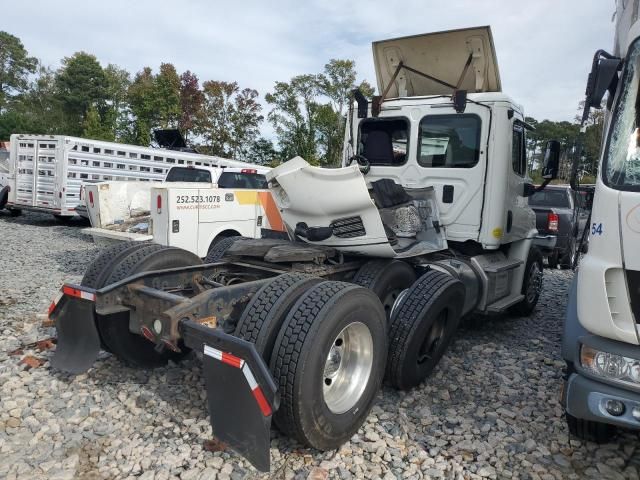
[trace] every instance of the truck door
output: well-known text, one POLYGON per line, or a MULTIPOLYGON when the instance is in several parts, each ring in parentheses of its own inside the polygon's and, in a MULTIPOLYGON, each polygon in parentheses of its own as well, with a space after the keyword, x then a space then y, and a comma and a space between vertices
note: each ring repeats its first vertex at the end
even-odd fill
MULTIPOLYGON (((198 255, 197 248, 199 232, 200 212, 203 202, 199 189, 194 186, 188 187, 173 187, 162 189, 167 192, 168 202, 167 209, 159 215, 161 224, 166 225, 167 233, 167 245, 182 248, 198 255)), ((154 219, 154 239, 156 230, 154 219)))

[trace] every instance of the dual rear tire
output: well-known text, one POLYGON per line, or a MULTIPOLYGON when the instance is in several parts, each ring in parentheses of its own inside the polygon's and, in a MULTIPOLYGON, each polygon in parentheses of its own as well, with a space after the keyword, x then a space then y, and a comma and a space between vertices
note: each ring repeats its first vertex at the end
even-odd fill
MULTIPOLYGON (((129 276, 149 271, 190 266, 202 263, 200 258, 190 252, 177 248, 148 243, 121 243, 105 249, 88 268, 81 282, 82 285, 97 289, 118 282, 129 276)), ((108 315, 96 315, 96 324, 103 349, 114 354, 125 363, 134 367, 151 368, 165 365, 169 360, 178 361, 189 352, 184 347, 180 353, 168 350, 160 352, 156 350, 156 345, 138 334, 129 330, 129 314, 124 312, 108 315)))

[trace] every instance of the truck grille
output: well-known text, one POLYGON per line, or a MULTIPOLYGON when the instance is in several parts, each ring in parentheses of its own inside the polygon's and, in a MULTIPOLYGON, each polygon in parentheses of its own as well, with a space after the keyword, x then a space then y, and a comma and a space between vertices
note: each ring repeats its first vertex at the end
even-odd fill
POLYGON ((630 297, 630 302, 632 310, 636 323, 640 323, 640 271, 627 270, 626 273, 627 280, 630 297))
POLYGON ((362 222, 362 219, 358 216, 350 217, 334 220, 330 225, 333 230, 333 235, 340 238, 352 238, 366 235, 366 231, 362 222))

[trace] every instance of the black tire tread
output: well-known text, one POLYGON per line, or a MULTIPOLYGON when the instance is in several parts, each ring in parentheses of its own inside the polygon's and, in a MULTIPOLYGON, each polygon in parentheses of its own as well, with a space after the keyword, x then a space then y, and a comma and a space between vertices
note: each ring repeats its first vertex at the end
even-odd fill
POLYGON ((387 260, 373 260, 366 263, 357 271, 352 280, 352 283, 368 288, 372 285, 385 269, 391 262, 387 260))
POLYGON ((390 320, 389 327, 389 351, 386 370, 386 377, 394 386, 401 387, 397 381, 402 376, 403 356, 406 352, 405 347, 417 329, 419 322, 416 321, 423 312, 429 309, 441 292, 451 285, 460 282, 449 275, 439 271, 431 270, 424 275, 411 287, 404 300, 390 320))
POLYGON ((224 256, 226 252, 237 240, 247 238, 240 236, 233 236, 224 238, 215 244, 209 251, 207 255, 204 260, 204 264, 210 263, 214 263, 220 261, 224 256))
POLYGON ((294 398, 295 379, 297 366, 308 334, 319 313, 326 304, 340 294, 345 295, 352 289, 362 288, 346 282, 327 281, 318 284, 306 292, 292 309, 287 318, 282 328, 271 357, 271 371, 279 388, 281 402, 280 407, 276 412, 274 418, 278 426, 283 432, 304 442, 301 425, 297 421, 295 411, 297 407, 294 398))
POLYGON ((127 277, 137 264, 150 254, 159 250, 173 248, 175 247, 167 247, 156 244, 148 244, 143 247, 134 250, 124 257, 117 266, 114 267, 104 285, 109 285, 117 282, 127 277))
MULTIPOLYGON (((525 280, 528 281, 528 273, 530 265, 534 262, 537 262, 541 273, 544 274, 543 265, 543 256, 539 249, 532 247, 528 256, 525 268, 525 280)), ((539 298, 539 295, 533 307, 530 307, 527 303, 526 298, 510 308, 509 312, 515 315, 522 316, 529 316, 534 310, 539 298)), ((521 292, 526 295, 526 283, 523 281, 521 292)))
POLYGON ((271 322, 280 320, 282 322, 293 305, 304 291, 304 290, 321 281, 319 278, 300 273, 290 273, 277 276, 269 283, 258 290, 244 310, 236 327, 235 336, 256 344, 258 351, 268 363, 271 352, 264 351, 263 339, 259 342, 259 337, 268 334, 262 329, 272 329, 271 322), (277 319, 272 318, 276 310, 280 310, 281 318, 277 319))
POLYGON ((113 265, 117 261, 117 257, 122 253, 129 249, 135 249, 149 244, 138 242, 122 242, 105 248, 90 264, 85 273, 81 281, 81 285, 84 286, 97 289, 102 287, 104 285, 99 285, 97 281, 100 276, 108 267, 113 265))

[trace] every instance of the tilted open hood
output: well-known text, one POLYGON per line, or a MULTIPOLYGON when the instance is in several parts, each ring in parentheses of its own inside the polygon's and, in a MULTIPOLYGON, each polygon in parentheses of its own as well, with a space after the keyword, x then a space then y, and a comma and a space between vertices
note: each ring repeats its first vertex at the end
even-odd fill
POLYGON ((471 92, 500 92, 501 88, 498 66, 490 26, 470 28, 433 33, 374 42, 372 46, 377 80, 378 94, 382 94, 391 82, 400 62, 405 66, 440 80, 451 86, 444 85, 404 68, 399 71, 385 98, 412 96, 452 94, 452 86, 471 92))

